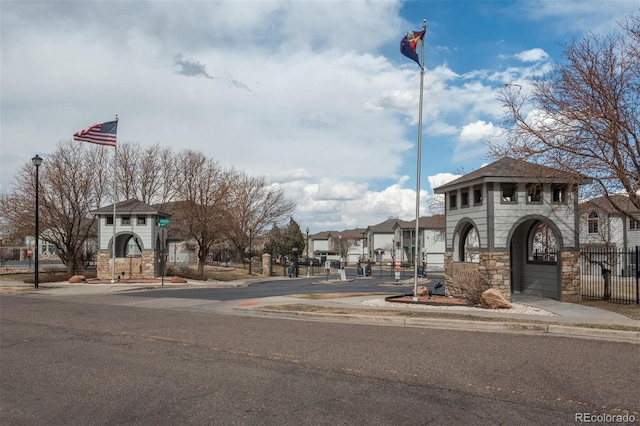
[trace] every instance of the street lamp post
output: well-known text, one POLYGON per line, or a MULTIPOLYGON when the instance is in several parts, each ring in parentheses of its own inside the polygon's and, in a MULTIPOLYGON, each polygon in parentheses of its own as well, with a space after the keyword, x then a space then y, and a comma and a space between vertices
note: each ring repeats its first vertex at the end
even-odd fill
POLYGON ((307 254, 306 254, 308 262, 307 267, 307 277, 310 277, 310 274, 309 269, 311 265, 311 260, 309 252, 309 234, 310 230, 309 227, 306 227, 306 250, 307 254))
POLYGON ((249 231, 249 261, 248 274, 251 275, 252 273, 252 229, 250 226, 249 231))
POLYGON ((35 182, 35 259, 34 284, 34 288, 38 289, 39 285, 39 168, 42 163, 43 159, 37 155, 32 158, 32 164, 36 167, 35 182))

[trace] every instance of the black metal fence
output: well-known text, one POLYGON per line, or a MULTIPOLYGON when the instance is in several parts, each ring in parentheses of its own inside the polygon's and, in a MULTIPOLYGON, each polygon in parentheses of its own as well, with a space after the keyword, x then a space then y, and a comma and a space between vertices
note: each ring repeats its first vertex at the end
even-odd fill
POLYGON ((586 248, 581 250, 582 297, 588 299, 609 300, 613 302, 627 304, 635 303, 640 305, 640 245, 632 249, 604 248, 586 248))

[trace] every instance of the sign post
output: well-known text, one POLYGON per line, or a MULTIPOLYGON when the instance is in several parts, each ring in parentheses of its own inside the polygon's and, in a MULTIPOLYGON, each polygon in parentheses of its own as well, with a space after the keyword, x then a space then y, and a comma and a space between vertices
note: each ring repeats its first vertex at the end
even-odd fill
POLYGON ((161 283, 162 287, 164 284, 164 279, 166 262, 165 255, 166 244, 167 232, 167 227, 169 223, 169 218, 157 218, 157 224, 160 228, 161 236, 161 259, 159 259, 160 264, 161 283))

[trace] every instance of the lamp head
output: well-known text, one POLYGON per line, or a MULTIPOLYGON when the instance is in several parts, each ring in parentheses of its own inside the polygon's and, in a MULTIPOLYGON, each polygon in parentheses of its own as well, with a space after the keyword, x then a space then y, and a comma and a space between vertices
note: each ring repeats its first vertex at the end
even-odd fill
POLYGON ((42 163, 43 159, 36 154, 36 156, 32 158, 32 162, 35 167, 39 167, 42 163))

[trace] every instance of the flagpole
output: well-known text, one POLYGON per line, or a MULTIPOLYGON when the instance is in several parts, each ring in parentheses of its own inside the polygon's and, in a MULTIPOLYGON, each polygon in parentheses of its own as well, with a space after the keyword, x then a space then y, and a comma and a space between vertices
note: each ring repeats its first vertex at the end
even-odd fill
MULTIPOLYGON (((116 213, 117 191, 117 142, 114 146, 113 171, 114 190, 113 195, 113 230, 111 252, 112 270, 111 279, 111 283, 115 283, 115 256, 116 234, 116 213)), ((118 117, 116 113, 116 122, 118 121, 118 117)))
POLYGON ((426 33, 426 19, 423 19, 423 23, 422 27, 424 34, 421 39, 422 43, 421 54, 420 92, 419 115, 418 127, 417 150, 416 190, 415 225, 414 266, 414 286, 413 297, 414 301, 417 301, 418 267, 418 263, 420 255, 419 232, 420 197, 420 184, 421 166, 422 144, 422 127, 423 105, 423 96, 424 66, 424 49, 426 33))

